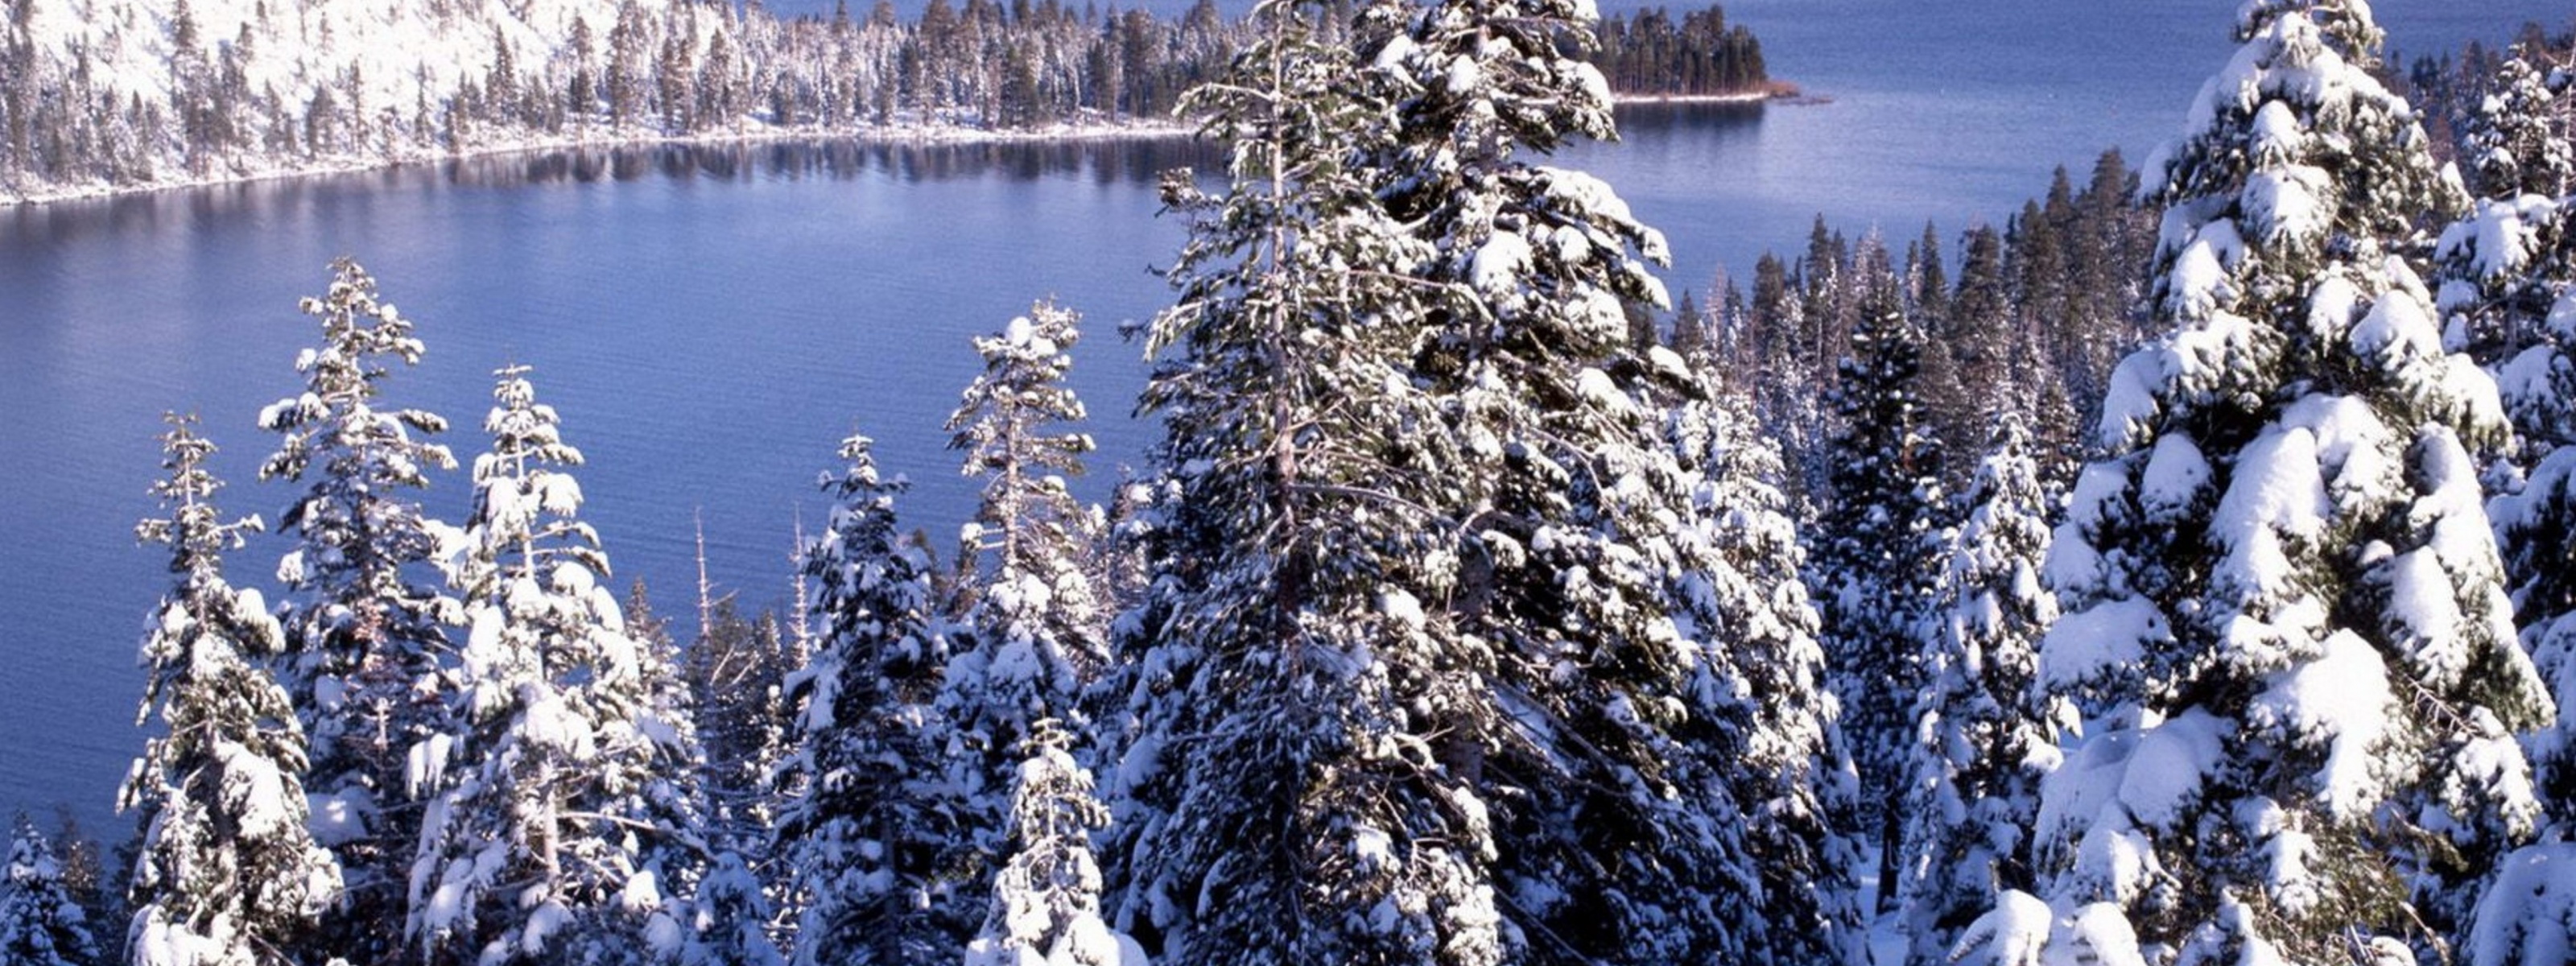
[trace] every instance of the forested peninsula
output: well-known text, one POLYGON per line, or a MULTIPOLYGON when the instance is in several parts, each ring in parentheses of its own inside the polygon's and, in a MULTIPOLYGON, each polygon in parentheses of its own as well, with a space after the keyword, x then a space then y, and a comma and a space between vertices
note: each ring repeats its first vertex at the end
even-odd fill
MULTIPOLYGON (((1190 131, 1177 109, 1182 92, 1213 77, 1249 37, 1246 25, 1202 0, 1174 19, 1095 0, 932 0, 910 21, 884 0, 859 15, 842 3, 831 16, 779 17, 760 5, 692 0, 446 0, 381 7, 349 0, 6 0, 7 24, 0 32, 0 202, 22 202, 537 148, 791 137, 936 138, 1049 138, 1190 131)), ((1714 7, 1675 16, 1659 8, 1599 20, 1595 62, 1621 95, 1761 98, 1772 91, 1758 38, 1714 7)))

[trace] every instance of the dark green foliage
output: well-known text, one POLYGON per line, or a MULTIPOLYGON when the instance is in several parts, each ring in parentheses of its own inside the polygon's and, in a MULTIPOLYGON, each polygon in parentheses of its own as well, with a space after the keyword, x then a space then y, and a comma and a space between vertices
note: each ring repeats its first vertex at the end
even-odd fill
POLYGON ((1919 403, 1923 334, 1906 312, 1899 284, 1873 240, 1861 261, 1857 320, 1849 336, 1852 355, 1841 361, 1832 399, 1838 428, 1827 447, 1831 489, 1814 532, 1808 582, 1816 591, 1823 617, 1823 643, 1861 780, 1859 817, 1879 846, 1882 860, 1878 901, 1882 908, 1892 899, 1914 704, 1922 686, 1919 642, 1937 577, 1938 535, 1943 520, 1942 455, 1919 403))
MULTIPOLYGON (((711 832, 728 847, 759 855, 776 812, 770 793, 774 770, 787 752, 794 721, 785 699, 787 679, 798 667, 775 614, 765 612, 752 619, 741 614, 731 596, 714 603, 708 624, 682 654, 682 677, 689 689, 700 742, 705 752, 705 792, 709 796, 711 832)), ((636 607, 628 606, 630 627, 635 623, 636 607)))
POLYGON ((1596 26, 1597 46, 1590 58, 1617 92, 1636 95, 1723 95, 1766 91, 1769 80, 1760 42, 1742 23, 1729 25, 1723 7, 1715 5, 1683 14, 1678 22, 1661 6, 1607 16, 1596 26))
POLYGON ((2503 440, 2491 382, 2443 347, 2424 286, 2403 256, 2423 251, 2426 227, 2460 206, 2409 106, 2369 75, 2379 44, 2365 4, 2348 0, 2256 0, 2239 15, 2239 52, 2193 108, 2199 125, 2149 168, 2148 184, 2166 212, 2152 292, 2157 320, 2171 329, 2114 370, 2095 461, 2085 469, 2048 568, 2068 611, 2042 647, 2042 685, 2085 715, 2081 737, 2045 793, 2037 854, 2061 908, 2087 904, 2192 966, 2267 952, 2296 963, 2430 954, 2453 940, 2462 868, 2483 868, 2535 824, 2523 757, 2511 736, 2547 714, 2542 684, 2517 646, 2470 453, 2503 440))
POLYGON ((1192 217, 1190 241, 1170 275, 1181 297, 1153 326, 1157 366, 1143 403, 1167 421, 1157 496, 1138 519, 1151 584, 1118 643, 1122 670, 1106 688, 1126 815, 1106 852, 1118 924, 1170 963, 1496 963, 1503 954, 1489 873, 1494 833, 1472 784, 1494 713, 1476 683, 1489 658, 1430 607, 1458 578, 1441 512, 1456 459, 1426 396, 1400 375, 1421 344, 1421 289, 1400 275, 1426 252, 1377 206, 1361 162, 1390 136, 1383 90, 1350 49, 1326 41, 1320 4, 1274 2, 1254 11, 1255 34, 1218 84, 1192 96, 1231 156, 1225 193, 1206 196, 1183 177, 1166 180, 1166 203, 1192 217))
POLYGON ((2017 415, 1997 413, 1991 443, 1966 496, 1964 517, 1943 548, 1935 599, 1923 632, 1923 688, 1912 711, 1903 846, 1898 867, 1910 963, 1943 964, 1968 925, 1992 907, 1999 891, 2037 889, 2030 830, 2037 820, 2039 780, 2056 765, 2055 730, 2035 690, 2039 641, 2058 615, 2055 595, 2042 582, 2053 500, 2043 491, 2029 437, 2017 415))

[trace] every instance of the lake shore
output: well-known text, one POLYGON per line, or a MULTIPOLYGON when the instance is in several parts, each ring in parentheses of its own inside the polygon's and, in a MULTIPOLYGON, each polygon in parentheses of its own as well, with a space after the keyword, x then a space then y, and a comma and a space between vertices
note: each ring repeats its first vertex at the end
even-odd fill
POLYGON ((1790 81, 1773 80, 1766 82, 1760 89, 1732 92, 1704 94, 1648 94, 1614 93, 1613 104, 1760 104, 1777 101, 1806 103, 1823 99, 1812 98, 1804 92, 1800 85, 1790 81))
MULTIPOLYGON (((99 199, 253 182, 369 172, 407 166, 554 152, 680 146, 714 147, 845 140, 864 145, 946 145, 1048 143, 1111 140, 1180 139, 1197 136, 1196 125, 1172 118, 1094 117, 1031 128, 993 130, 968 123, 909 120, 885 125, 834 127, 803 125, 779 127, 753 121, 729 130, 684 134, 606 131, 498 139, 449 150, 406 149, 377 155, 345 155, 281 162, 264 159, 234 159, 226 171, 129 183, 97 183, 22 187, 0 184, 0 207, 99 199)), ((1613 104, 1761 104, 1772 102, 1813 103, 1794 83, 1771 81, 1761 90, 1715 94, 1615 94, 1613 104)))
POLYGON ((1116 118, 1097 118, 1022 129, 990 129, 963 123, 906 122, 858 127, 785 126, 750 123, 727 130, 682 135, 634 132, 594 132, 491 140, 458 150, 402 150, 380 155, 345 155, 301 160, 290 163, 264 163, 263 159, 238 159, 228 171, 126 184, 97 183, 26 188, 0 184, 0 207, 36 205, 306 177, 360 173, 417 165, 555 152, 664 147, 721 147, 803 142, 848 141, 863 145, 938 145, 1052 143, 1111 140, 1177 139, 1196 136, 1196 126, 1171 118, 1116 118))

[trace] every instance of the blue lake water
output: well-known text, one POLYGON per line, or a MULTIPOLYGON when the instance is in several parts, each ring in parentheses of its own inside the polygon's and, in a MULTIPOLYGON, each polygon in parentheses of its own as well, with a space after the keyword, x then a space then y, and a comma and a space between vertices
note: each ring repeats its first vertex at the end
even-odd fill
MULTIPOLYGON (((445 440, 470 460, 494 367, 525 362, 591 463, 580 477, 620 579, 645 578, 666 614, 689 608, 692 524, 704 521, 713 578, 754 606, 785 598, 792 527, 823 512, 811 482, 853 427, 879 438, 882 458, 918 484, 904 509, 945 550, 973 498, 938 427, 978 365, 968 341, 1050 294, 1087 315, 1073 385, 1091 404, 1104 445, 1089 492, 1142 455, 1153 429, 1127 418, 1144 366, 1116 326, 1149 317, 1168 297, 1148 268, 1172 258, 1181 226, 1155 217, 1154 173, 1213 157, 1185 143, 1096 143, 1042 146, 782 147, 517 157, 0 211, 0 685, 0 813, 70 803, 93 832, 122 832, 109 810, 114 784, 139 746, 133 649, 162 580, 163 557, 132 544, 132 523, 150 513, 162 409, 199 411, 221 452, 225 507, 273 517, 293 491, 252 477, 274 440, 251 425, 257 408, 299 387, 290 362, 316 331, 294 303, 324 287, 330 258, 351 253, 368 265, 429 346, 424 363, 389 382, 389 402, 440 411, 458 427, 445 440)), ((2082 169, 2108 145, 2139 158, 2174 130, 2199 82, 2224 61, 2234 0, 2138 3, 2103 0, 1739 0, 1729 11, 1763 36, 1773 71, 1833 100, 1817 107, 1650 107, 1627 112, 1624 144, 1570 149, 1558 161, 1602 174, 1674 242, 1673 288, 1701 289, 1721 261, 1744 273, 1761 250, 1798 248, 1813 215, 1910 239, 1931 218, 1951 237, 1971 219, 1999 219, 2044 187, 2053 165, 2082 169)), ((2395 43, 2425 52, 2504 35, 2525 19, 2567 20, 2564 0, 2380 3, 2395 43)), ((266 585, 280 547, 270 538, 232 555, 235 582, 266 585)), ((465 510, 462 473, 441 478, 428 501, 451 519, 465 510)))

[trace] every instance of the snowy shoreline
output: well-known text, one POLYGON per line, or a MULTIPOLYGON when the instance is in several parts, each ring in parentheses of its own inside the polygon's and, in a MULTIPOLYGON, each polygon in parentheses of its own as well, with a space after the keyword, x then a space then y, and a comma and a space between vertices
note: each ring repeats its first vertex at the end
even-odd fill
POLYGON ((1612 100, 1616 106, 1663 104, 1739 104, 1758 105, 1776 101, 1800 101, 1807 97, 1794 85, 1776 85, 1770 89, 1720 94, 1615 94, 1612 100))
MULTIPOLYGON (((641 134, 554 136, 474 145, 464 150, 402 152, 386 156, 325 158, 303 163, 258 167, 263 161, 249 160, 245 169, 132 184, 91 184, 43 187, 27 191, 0 184, 0 208, 28 207, 58 202, 108 199, 170 191, 395 169, 418 165, 532 154, 671 146, 700 147, 848 141, 859 145, 951 145, 1183 139, 1197 136, 1197 126, 1178 120, 1132 118, 1118 121, 1087 121, 1016 130, 994 130, 965 124, 911 123, 851 128, 773 127, 685 135, 641 134)), ((1795 102, 1805 99, 1796 85, 1776 81, 1762 90, 1722 94, 1617 94, 1613 105, 1716 104, 1759 105, 1774 101, 1795 102)))
POLYGON ((684 135, 633 135, 546 137, 482 144, 458 151, 409 151, 387 156, 323 158, 309 162, 131 184, 92 184, 48 187, 22 192, 12 186, 0 186, 0 208, 29 207, 58 202, 107 199, 169 191, 387 170, 429 164, 564 152, 677 146, 690 147, 845 142, 863 145, 956 145, 1176 139, 1196 137, 1196 126, 1175 120, 1133 119, 1115 122, 1064 123, 1040 128, 997 131, 960 124, 911 123, 843 129, 773 127, 684 135))

